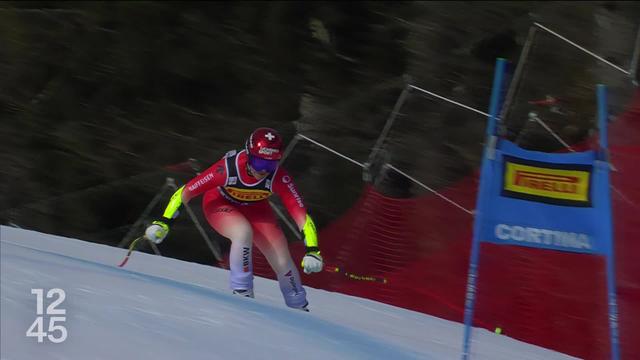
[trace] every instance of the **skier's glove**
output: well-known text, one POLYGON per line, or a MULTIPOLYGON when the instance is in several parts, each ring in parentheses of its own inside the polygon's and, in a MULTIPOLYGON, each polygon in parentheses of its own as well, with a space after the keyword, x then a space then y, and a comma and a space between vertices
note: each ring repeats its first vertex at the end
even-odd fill
POLYGON ((150 241, 156 244, 160 244, 164 239, 167 235, 169 231, 169 225, 165 221, 157 220, 152 222, 152 224, 147 227, 144 237, 150 241))
POLYGON ((304 270, 304 273, 308 274, 322 271, 323 265, 323 259, 318 248, 319 247, 306 247, 306 253, 302 261, 302 266, 304 270))

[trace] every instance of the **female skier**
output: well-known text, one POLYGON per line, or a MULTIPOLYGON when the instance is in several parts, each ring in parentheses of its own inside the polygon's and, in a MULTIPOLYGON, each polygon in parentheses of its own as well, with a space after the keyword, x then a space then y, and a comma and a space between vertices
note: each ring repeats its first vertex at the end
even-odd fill
POLYGON ((323 260, 320 254, 315 224, 307 213, 301 197, 289 174, 279 164, 283 150, 283 138, 272 128, 258 128, 250 135, 242 151, 230 151, 220 160, 176 191, 173 195, 160 220, 155 221, 145 230, 145 237, 158 245, 169 233, 169 227, 178 214, 178 209, 196 196, 204 194, 202 205, 205 216, 211 227, 231 241, 229 261, 230 267, 230 285, 233 293, 254 298, 253 289, 252 246, 254 243, 264 255, 277 276, 286 306, 307 311, 306 293, 301 284, 300 276, 289 252, 286 239, 267 200, 273 193, 277 193, 304 236, 306 254, 302 260, 302 268, 306 274, 322 271, 323 260))

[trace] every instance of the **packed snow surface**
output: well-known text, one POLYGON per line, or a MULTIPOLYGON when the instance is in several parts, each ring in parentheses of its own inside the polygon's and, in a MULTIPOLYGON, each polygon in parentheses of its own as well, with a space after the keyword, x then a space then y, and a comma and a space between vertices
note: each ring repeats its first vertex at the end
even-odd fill
MULTIPOLYGON (((256 299, 233 296, 228 288, 228 272, 222 269, 136 252, 123 269, 117 267, 127 250, 37 232, 2 226, 0 230, 0 356, 1 360, 28 359, 303 359, 460 359, 463 324, 368 300, 307 287, 311 313, 285 307, 277 282, 267 279, 255 278, 256 299), (58 343, 25 336, 36 317, 36 297, 30 289, 43 289, 44 294, 55 288, 62 289, 67 296, 56 308, 66 310, 65 321, 55 323, 65 327, 68 335, 65 341, 58 343)), ((481 329, 473 329, 472 359, 500 360, 529 359, 571 359, 569 356, 525 343, 481 329)), ((58 297, 44 297, 44 310, 58 297)), ((43 313, 45 332, 52 316, 43 313)), ((49 334, 60 338, 60 330, 49 334)), ((174 237, 167 241, 181 241, 174 237)))

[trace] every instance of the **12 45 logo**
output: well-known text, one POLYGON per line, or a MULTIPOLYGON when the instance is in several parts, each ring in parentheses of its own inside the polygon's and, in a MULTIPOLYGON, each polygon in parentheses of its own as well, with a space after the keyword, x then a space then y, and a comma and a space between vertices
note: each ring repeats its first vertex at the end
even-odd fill
POLYGON ((58 308, 66 298, 66 294, 64 290, 57 288, 50 289, 46 294, 46 299, 53 299, 48 306, 44 309, 45 298, 44 293, 44 289, 38 288, 36 289, 31 289, 31 294, 36 295, 36 318, 26 332, 26 337, 36 337, 38 342, 41 343, 46 339, 54 343, 62 343, 67 339, 68 333, 66 328, 63 324, 66 320, 66 310, 58 308), (48 324, 47 331, 44 331, 45 325, 45 317, 48 317, 48 324))

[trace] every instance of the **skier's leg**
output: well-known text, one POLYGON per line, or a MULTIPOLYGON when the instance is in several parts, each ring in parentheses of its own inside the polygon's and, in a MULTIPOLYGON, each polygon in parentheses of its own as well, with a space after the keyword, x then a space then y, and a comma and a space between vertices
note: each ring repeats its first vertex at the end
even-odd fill
POLYGON ((290 254, 286 238, 279 226, 271 209, 268 205, 259 209, 253 206, 249 209, 242 209, 249 219, 253 228, 254 237, 253 239, 257 247, 265 256, 277 276, 280 288, 287 306, 294 308, 304 308, 307 304, 306 293, 301 283, 300 275, 290 254))
POLYGON ((234 205, 230 204, 224 200, 219 201, 210 202, 204 207, 207 220, 214 230, 231 241, 231 246, 229 258, 230 274, 230 285, 232 290, 253 290, 252 242, 253 232, 250 224, 243 214, 234 205))

